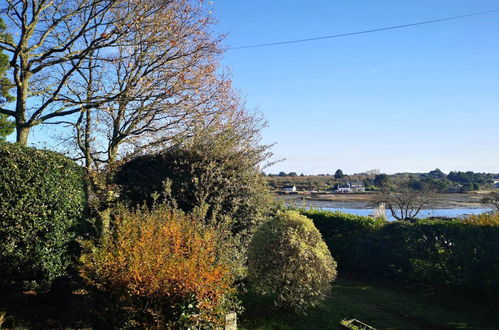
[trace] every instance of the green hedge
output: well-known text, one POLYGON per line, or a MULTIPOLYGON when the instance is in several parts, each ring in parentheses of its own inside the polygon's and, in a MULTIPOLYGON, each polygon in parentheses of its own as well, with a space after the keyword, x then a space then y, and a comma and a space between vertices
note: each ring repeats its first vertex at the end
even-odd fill
POLYGON ((0 143, 0 268, 2 272, 0 279, 0 288, 9 290, 46 289, 56 277, 65 275, 74 257, 74 228, 83 217, 86 201, 84 179, 84 172, 76 163, 57 153, 22 147, 16 144, 0 143))
POLYGON ((311 210, 302 210, 303 214, 313 219, 317 227, 321 232, 333 256, 338 262, 339 270, 355 272, 368 276, 416 283, 435 288, 456 289, 468 294, 499 294, 499 226, 487 226, 466 224, 459 220, 447 221, 438 221, 420 220, 414 223, 404 222, 384 222, 367 217, 354 216, 340 213, 311 210))
POLYGON ((359 242, 370 233, 374 232, 375 230, 383 225, 384 221, 377 219, 366 217, 347 214, 340 212, 332 212, 316 210, 301 210, 301 213, 312 219, 316 227, 320 231, 334 258, 338 263, 339 270, 352 270, 362 268, 361 260, 357 260, 359 246, 359 242))

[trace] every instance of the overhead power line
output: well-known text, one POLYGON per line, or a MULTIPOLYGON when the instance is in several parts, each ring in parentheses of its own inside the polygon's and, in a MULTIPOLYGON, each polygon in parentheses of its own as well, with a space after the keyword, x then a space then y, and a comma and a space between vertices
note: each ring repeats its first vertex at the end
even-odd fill
POLYGON ((499 9, 490 10, 472 13, 456 16, 447 17, 438 19, 423 21, 407 24, 385 27, 359 31, 339 34, 315 37, 309 38, 284 41, 249 45, 239 46, 227 48, 230 50, 243 49, 265 47, 288 44, 307 42, 328 39, 344 37, 390 30, 405 28, 422 25, 448 21, 461 19, 469 17, 497 13, 499 12, 499 9))

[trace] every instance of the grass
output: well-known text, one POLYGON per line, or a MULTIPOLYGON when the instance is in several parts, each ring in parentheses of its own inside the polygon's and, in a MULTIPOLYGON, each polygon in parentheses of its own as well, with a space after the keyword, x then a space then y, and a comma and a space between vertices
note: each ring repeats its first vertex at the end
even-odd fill
MULTIPOLYGON (((499 316, 497 306, 481 305, 450 295, 431 295, 414 288, 394 284, 373 282, 364 279, 340 278, 334 283, 331 297, 321 306, 309 311, 308 315, 298 316, 289 312, 274 310, 271 299, 250 293, 243 296, 246 312, 238 317, 239 329, 341 329, 339 323, 343 320, 356 319, 379 329, 499 329, 499 316)), ((2 328, 33 328, 42 329, 65 328, 98 328, 103 326, 97 320, 96 305, 85 290, 75 290, 69 301, 54 303, 42 295, 36 295, 32 293, 5 295, 0 300, 0 315, 6 311, 6 320, 2 328)))
POLYGON ((288 312, 274 310, 270 298, 248 293, 244 297, 246 312, 240 317, 239 324, 241 329, 344 329, 339 325, 342 320, 357 319, 378 329, 499 329, 499 317, 496 312, 497 306, 485 306, 448 295, 431 295, 408 288, 389 286, 385 284, 367 282, 363 280, 342 278, 337 280, 333 286, 332 295, 322 306, 311 310, 304 316, 298 316, 288 312))

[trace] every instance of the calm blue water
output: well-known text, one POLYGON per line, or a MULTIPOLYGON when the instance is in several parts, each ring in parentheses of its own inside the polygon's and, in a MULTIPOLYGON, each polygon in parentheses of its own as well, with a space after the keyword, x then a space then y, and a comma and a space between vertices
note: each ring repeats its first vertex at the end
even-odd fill
MULTIPOLYGON (((491 211, 490 209, 434 209, 432 210, 421 210, 417 216, 418 218, 437 217, 447 217, 454 218, 472 214, 478 214, 491 211)), ((368 216, 373 214, 373 209, 361 209, 339 208, 333 208, 323 207, 320 209, 331 211, 339 211, 351 214, 364 216, 368 216)), ((386 211, 387 219, 391 220, 395 220, 391 215, 390 211, 386 211)))

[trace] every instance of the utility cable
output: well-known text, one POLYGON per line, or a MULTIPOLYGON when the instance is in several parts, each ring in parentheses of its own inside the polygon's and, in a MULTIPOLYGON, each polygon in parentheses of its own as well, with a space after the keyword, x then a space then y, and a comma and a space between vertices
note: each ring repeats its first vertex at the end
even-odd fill
POLYGON ((231 47, 227 49, 229 50, 256 48, 298 43, 343 37, 365 34, 384 31, 405 28, 428 24, 454 20, 470 17, 489 14, 498 13, 499 9, 490 10, 455 16, 447 17, 438 19, 430 20, 407 24, 385 27, 372 29, 353 32, 331 35, 310 38, 276 42, 231 47))

